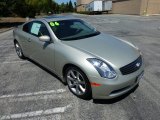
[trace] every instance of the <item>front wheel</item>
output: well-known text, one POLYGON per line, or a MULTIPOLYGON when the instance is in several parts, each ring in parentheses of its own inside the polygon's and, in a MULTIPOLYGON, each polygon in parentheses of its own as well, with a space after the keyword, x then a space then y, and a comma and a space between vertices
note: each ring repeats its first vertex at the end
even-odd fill
POLYGON ((22 50, 18 42, 16 41, 14 44, 16 52, 19 58, 24 59, 25 57, 23 54, 22 50))
POLYGON ((90 83, 88 79, 84 73, 85 72, 83 72, 79 69, 76 67, 69 67, 66 71, 65 78, 67 82, 69 90, 75 95, 80 98, 85 99, 91 99, 91 88, 90 83))

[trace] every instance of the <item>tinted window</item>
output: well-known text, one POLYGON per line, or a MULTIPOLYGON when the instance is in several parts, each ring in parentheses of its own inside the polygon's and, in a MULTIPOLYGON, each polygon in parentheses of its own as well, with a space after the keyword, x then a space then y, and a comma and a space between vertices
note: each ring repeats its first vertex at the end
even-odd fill
POLYGON ((30 31, 32 24, 31 22, 28 23, 23 26, 23 31, 29 33, 30 33, 30 31))
POLYGON ((75 21, 73 18, 72 20, 68 20, 54 21, 49 22, 49 24, 51 28, 57 37, 58 38, 62 40, 72 40, 81 39, 93 36, 100 34, 101 33, 97 31, 92 27, 85 22, 84 21, 75 19, 75 21))
POLYGON ((42 23, 40 29, 39 33, 40 31, 40 35, 39 36, 45 35, 50 36, 50 34, 46 26, 44 26, 46 25, 42 23))
POLYGON ((32 26, 30 30, 30 33, 33 35, 38 37, 43 36, 45 35, 50 36, 49 32, 47 28, 44 23, 37 21, 38 22, 33 22, 32 26))

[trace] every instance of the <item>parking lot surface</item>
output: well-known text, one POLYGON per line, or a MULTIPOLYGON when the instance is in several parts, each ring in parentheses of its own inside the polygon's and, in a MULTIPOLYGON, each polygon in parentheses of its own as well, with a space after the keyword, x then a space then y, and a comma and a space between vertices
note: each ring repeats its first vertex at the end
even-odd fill
POLYGON ((68 90, 67 86, 64 86, 56 76, 30 60, 22 60, 18 58, 15 52, 13 43, 12 30, 2 33, 0 33, 0 120, 9 120, 14 119, 21 120, 160 120, 160 16, 151 16, 147 17, 120 15, 96 15, 92 16, 84 15, 74 15, 79 18, 80 18, 89 22, 96 27, 99 31, 116 36, 117 37, 128 41, 139 47, 143 54, 145 61, 145 73, 143 78, 140 82, 139 87, 127 94, 119 98, 112 100, 83 100, 76 97, 72 94, 68 90))

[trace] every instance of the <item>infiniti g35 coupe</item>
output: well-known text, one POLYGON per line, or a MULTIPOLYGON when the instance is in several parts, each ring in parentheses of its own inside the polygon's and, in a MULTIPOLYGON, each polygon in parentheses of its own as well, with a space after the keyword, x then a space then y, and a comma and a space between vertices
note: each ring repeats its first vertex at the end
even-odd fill
POLYGON ((46 18, 35 19, 27 22, 22 25, 15 28, 13 32, 15 49, 17 54, 20 58, 27 58, 31 59, 41 65, 61 78, 62 82, 68 85, 69 90, 75 95, 80 98, 85 99, 91 98, 98 99, 109 99, 117 97, 129 91, 137 85, 143 74, 144 68, 143 59, 140 51, 137 47, 130 43, 117 38, 112 36, 98 31, 93 27, 91 25, 80 19, 72 17, 57 16, 44 17, 46 18))

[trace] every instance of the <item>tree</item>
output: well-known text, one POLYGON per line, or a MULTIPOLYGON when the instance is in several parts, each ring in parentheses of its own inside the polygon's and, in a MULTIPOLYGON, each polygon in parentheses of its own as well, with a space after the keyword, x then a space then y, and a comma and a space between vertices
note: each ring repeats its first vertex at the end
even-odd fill
POLYGON ((1 0, 0 3, 0 10, 1 16, 8 16, 12 14, 13 12, 12 13, 15 3, 16 0, 1 0))
POLYGON ((28 17, 33 17, 34 15, 35 14, 29 15, 32 13, 29 13, 31 9, 28 8, 30 7, 26 5, 25 1, 21 2, 23 1, 17 0, 15 2, 15 3, 13 11, 16 15, 23 17, 30 16, 28 17))
POLYGON ((59 5, 55 2, 53 0, 52 7, 51 6, 53 13, 58 13, 59 9, 59 5))
POLYGON ((49 13, 47 12, 52 11, 52 4, 53 6, 52 2, 53 4, 52 0, 25 0, 25 1, 28 6, 32 6, 32 7, 36 8, 36 12, 38 13, 42 12, 49 13))
POLYGON ((66 4, 64 3, 63 2, 60 6, 59 4, 59 11, 63 13, 66 12, 72 12, 73 10, 73 6, 71 1, 67 2, 66 4))
POLYGON ((65 8, 65 12, 69 12, 69 3, 67 1, 65 8))
POLYGON ((56 3, 55 13, 59 13, 60 12, 60 8, 58 4, 56 3))
POLYGON ((66 6, 63 2, 59 7, 60 7, 60 10, 59 8, 60 12, 64 13, 66 8, 66 6))
POLYGON ((69 7, 68 5, 69 9, 69 12, 73 12, 73 6, 71 0, 69 2, 69 7))
POLYGON ((74 11, 76 12, 77 11, 76 6, 77 8, 77 3, 75 1, 74 3, 74 11))
POLYGON ((73 8, 72 2, 71 0, 65 4, 66 3, 63 3, 60 5, 53 0, 0 0, 0 14, 1 12, 0 16, 15 16, 28 17, 26 16, 30 17, 34 17, 36 14, 45 13, 51 12, 52 13, 56 13, 73 12, 74 10, 74 6, 73 8))

